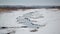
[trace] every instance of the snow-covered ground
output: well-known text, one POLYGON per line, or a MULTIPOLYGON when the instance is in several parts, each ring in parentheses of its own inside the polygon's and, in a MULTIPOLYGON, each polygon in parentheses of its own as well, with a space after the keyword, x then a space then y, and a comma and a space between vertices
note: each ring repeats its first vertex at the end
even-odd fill
POLYGON ((6 12, 0 13, 0 27, 4 27, 2 26, 7 27, 19 27, 23 25, 24 24, 20 24, 18 23, 16 18, 20 16, 22 16, 27 13, 32 12, 38 11, 37 12, 39 13, 35 16, 40 15, 44 16, 42 17, 44 18, 34 19, 31 20, 38 21, 33 23, 37 24, 41 24, 39 25, 46 24, 46 26, 44 27, 39 28, 37 32, 30 32, 31 28, 12 28, 4 29, 0 29, 0 34, 5 34, 9 32, 13 32, 10 34, 60 34, 60 10, 56 9, 30 9, 28 10, 24 10, 26 11, 20 10, 10 12, 6 12))

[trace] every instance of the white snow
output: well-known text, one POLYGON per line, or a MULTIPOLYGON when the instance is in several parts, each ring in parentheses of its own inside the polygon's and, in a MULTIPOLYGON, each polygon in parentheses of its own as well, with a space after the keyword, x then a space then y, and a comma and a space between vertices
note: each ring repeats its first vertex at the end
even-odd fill
MULTIPOLYGON (((41 27, 40 30, 39 28, 37 32, 30 32, 30 28, 16 28, 17 29, 14 28, 12 29, 14 30, 15 29, 16 32, 15 34, 60 34, 60 10, 48 9, 28 9, 30 10, 21 11, 23 10, 13 11, 11 12, 13 13, 6 13, 8 12, 2 13, 0 13, 0 27, 4 26, 8 27, 18 27, 22 26, 22 24, 18 24, 20 23, 16 22, 16 18, 21 15, 21 16, 25 14, 30 12, 39 11, 39 13, 43 15, 44 17, 45 18, 33 19, 39 22, 34 22, 37 24, 43 24, 47 23, 45 27, 41 27)), ((5 30, 1 29, 3 30, 0 29, 0 34, 7 32, 9 32, 6 30, 12 30, 10 29, 3 29, 5 30)))

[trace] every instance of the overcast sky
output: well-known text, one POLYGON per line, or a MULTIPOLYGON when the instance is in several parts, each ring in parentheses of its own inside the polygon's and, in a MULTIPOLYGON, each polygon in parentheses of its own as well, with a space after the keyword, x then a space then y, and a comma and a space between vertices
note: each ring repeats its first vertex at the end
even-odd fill
POLYGON ((50 6, 55 5, 56 6, 60 6, 60 0, 0 0, 0 5, 25 5, 29 6, 34 5, 38 5, 42 6, 49 5, 50 6))

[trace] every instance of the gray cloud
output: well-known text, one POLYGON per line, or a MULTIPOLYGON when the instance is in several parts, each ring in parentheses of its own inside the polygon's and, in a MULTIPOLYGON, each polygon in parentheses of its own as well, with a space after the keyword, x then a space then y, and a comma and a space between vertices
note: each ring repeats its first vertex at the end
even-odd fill
POLYGON ((43 5, 41 6, 48 5, 57 5, 58 6, 59 5, 60 7, 60 0, 0 0, 0 6, 1 4, 4 5, 28 5, 26 6, 35 5, 43 5))

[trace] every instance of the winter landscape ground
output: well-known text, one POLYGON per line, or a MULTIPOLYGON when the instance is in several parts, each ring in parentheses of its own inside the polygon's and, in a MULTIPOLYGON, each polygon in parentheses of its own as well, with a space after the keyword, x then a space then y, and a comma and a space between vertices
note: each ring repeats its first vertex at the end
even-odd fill
MULTIPOLYGON (((25 11, 21 10, 14 11, 8 12, 1 12, 0 15, 0 34, 10 34, 8 33, 13 34, 60 34, 60 10, 58 9, 47 9, 43 8, 41 9, 33 9, 23 10, 25 11), (27 13, 31 12, 35 12, 36 11, 39 13, 35 14, 35 16, 39 15, 37 16, 41 15, 42 17, 43 18, 34 19, 30 18, 31 20, 36 21, 38 22, 32 22, 35 24, 40 24, 41 25, 46 24, 46 26, 45 27, 41 27, 37 30, 39 31, 33 32, 31 32, 29 31, 33 29, 31 28, 18 28, 21 27, 23 25, 25 25, 17 22, 16 23, 17 19, 15 19, 19 16, 22 16, 27 13), (1 29, 1 27, 13 27, 11 28, 1 29), (14 27, 15 27, 15 28, 14 29, 14 27)), ((29 22, 28 21, 28 23, 29 23, 29 22)), ((30 25, 30 27, 31 27, 31 26, 30 25)))

